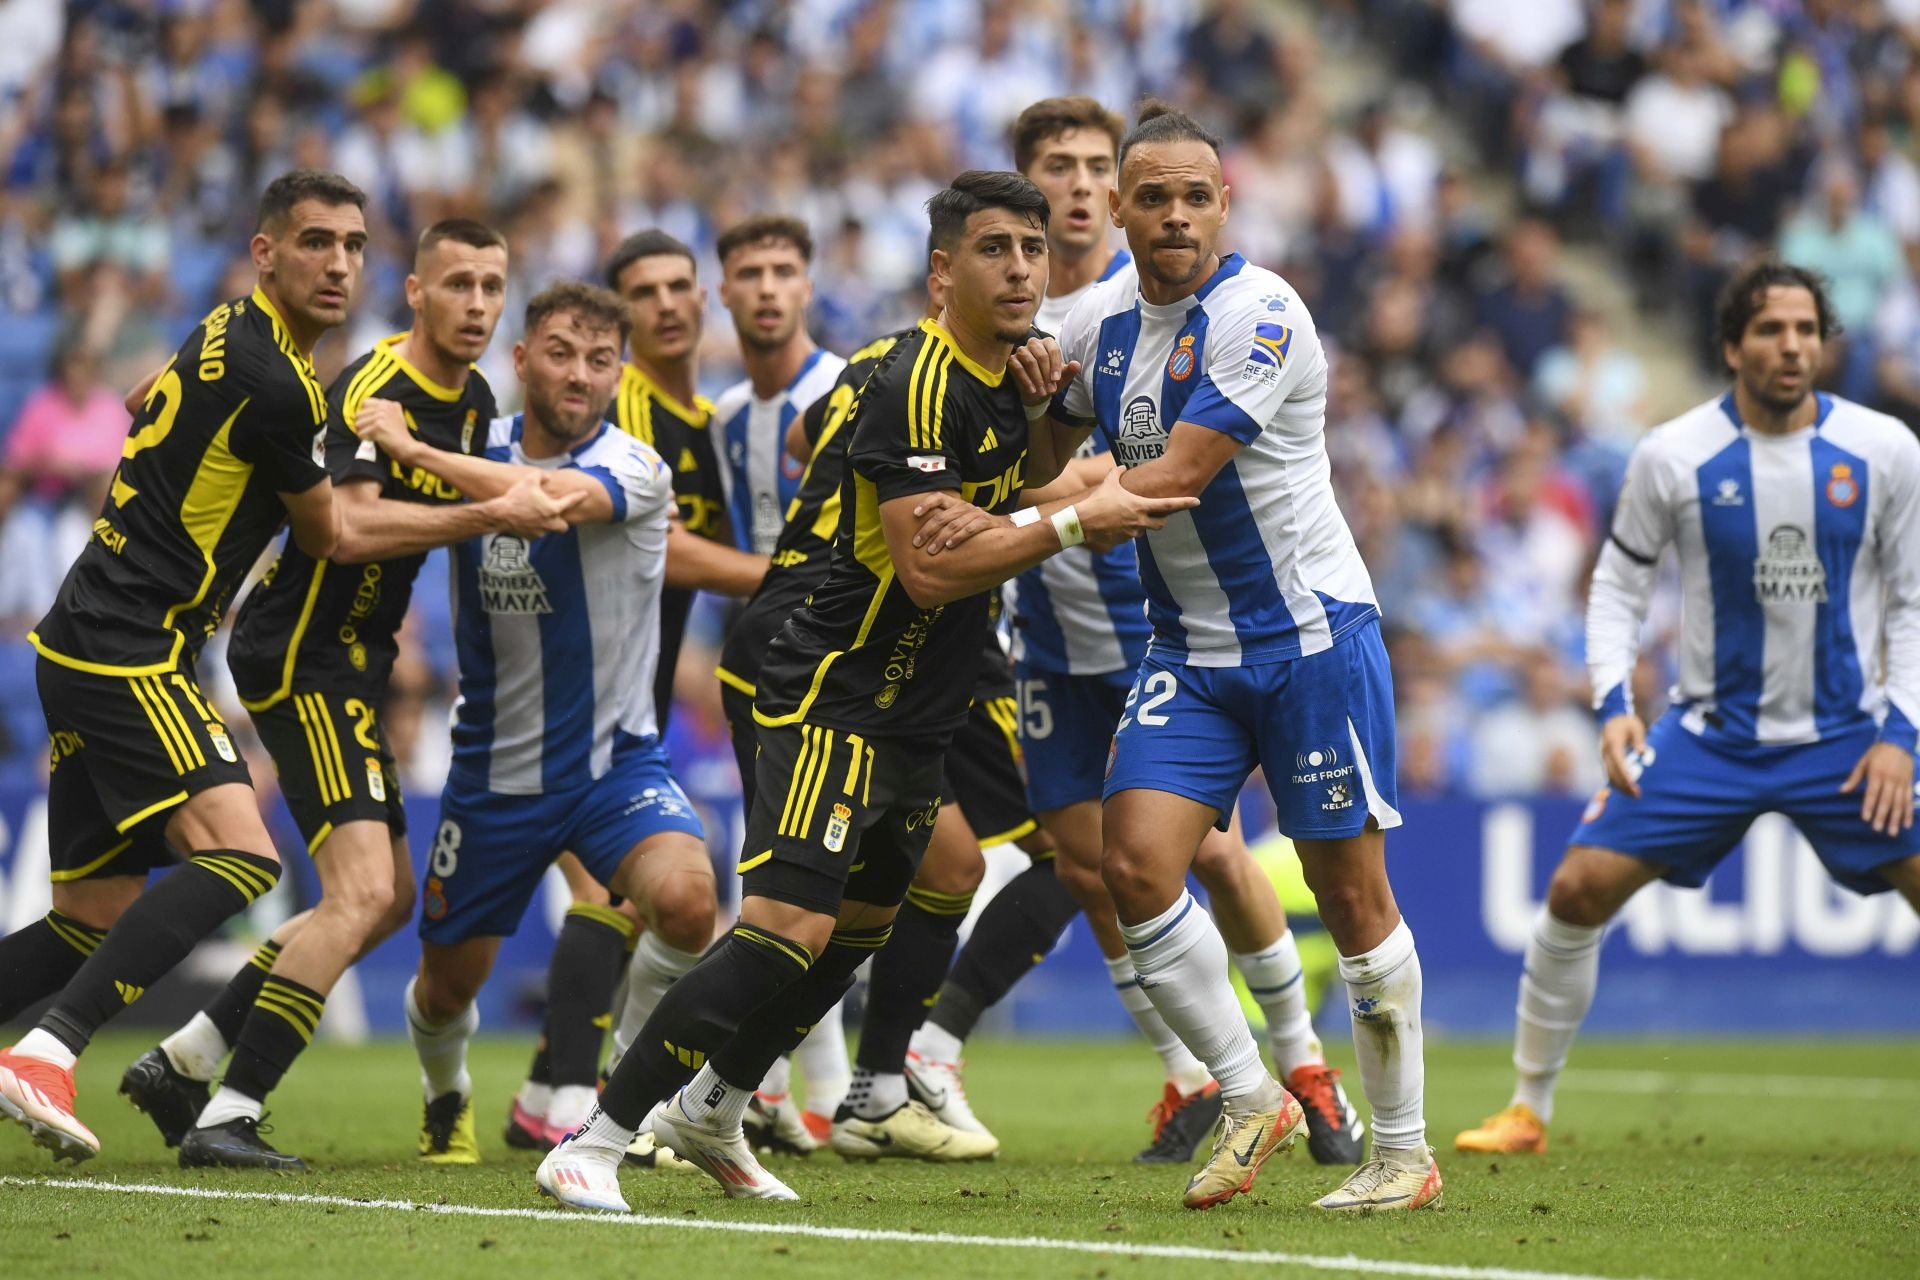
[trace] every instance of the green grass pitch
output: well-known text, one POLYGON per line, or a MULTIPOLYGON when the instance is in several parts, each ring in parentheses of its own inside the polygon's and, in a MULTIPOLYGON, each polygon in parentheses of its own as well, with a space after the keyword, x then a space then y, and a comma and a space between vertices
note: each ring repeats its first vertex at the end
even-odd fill
POLYGON ((315 1046, 272 1102, 275 1142, 316 1166, 304 1177, 185 1172, 115 1091, 119 1070, 151 1041, 118 1033, 97 1041, 81 1068, 81 1113, 103 1138, 104 1154, 76 1172, 57 1168, 12 1125, 0 1129, 0 1255, 6 1276, 461 1277, 642 1274, 662 1267, 675 1276, 1144 1276, 1384 1274, 1494 1280, 1513 1276, 1810 1278, 1920 1276, 1920 1046, 1912 1043, 1590 1042, 1579 1045, 1547 1157, 1486 1159, 1451 1154, 1452 1133, 1506 1101, 1505 1045, 1428 1042, 1429 1117, 1447 1185, 1443 1210, 1413 1215, 1329 1219, 1306 1206, 1339 1179, 1298 1150, 1269 1164, 1252 1194, 1204 1214, 1179 1207, 1183 1170, 1127 1163, 1147 1135, 1140 1117, 1157 1089, 1157 1062, 1132 1041, 982 1041, 967 1074, 973 1102, 1004 1142, 1000 1159, 979 1166, 848 1165, 827 1153, 775 1167, 804 1197, 799 1205, 733 1204, 701 1175, 627 1172, 626 1195, 646 1222, 426 1213, 409 1204, 543 1211, 530 1179, 537 1156, 508 1150, 498 1136, 507 1100, 528 1055, 524 1041, 481 1040, 473 1054, 485 1164, 473 1169, 420 1168, 411 1156, 418 1123, 417 1075, 405 1042, 315 1046), (924 1240, 826 1238, 777 1230, 782 1224, 1068 1242, 1067 1247, 924 1240), (275 1198, 230 1199, 46 1185, 73 1176, 95 1183, 150 1184, 275 1198), (775 1229, 756 1232, 716 1229, 745 1222, 775 1229), (1209 1251, 1173 1257, 1167 1245, 1209 1251))

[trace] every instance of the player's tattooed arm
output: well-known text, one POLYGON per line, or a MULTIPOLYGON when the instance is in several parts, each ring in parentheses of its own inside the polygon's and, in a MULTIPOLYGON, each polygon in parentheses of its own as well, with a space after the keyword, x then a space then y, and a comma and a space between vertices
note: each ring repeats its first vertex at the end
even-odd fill
POLYGON ((581 495, 552 496, 544 488, 540 474, 523 475, 506 493, 487 501, 432 505, 381 498, 378 482, 364 477, 350 479, 335 486, 335 499, 342 511, 342 530, 332 558, 339 563, 356 563, 417 554, 491 532, 510 532, 528 540, 567 529, 566 512, 581 501, 581 495))
POLYGON ((461 491, 470 501, 484 503, 505 497, 531 476, 555 502, 567 524, 606 522, 614 517, 612 499, 602 482, 575 467, 550 471, 439 450, 424 442, 407 429, 400 407, 394 402, 369 398, 361 407, 353 425, 356 435, 380 448, 402 466, 422 468, 461 491))
POLYGON ((931 548, 915 545, 928 495, 908 495, 881 502, 879 509, 886 543, 896 572, 909 597, 922 608, 931 608, 989 590, 1072 544, 1105 550, 1147 531, 1163 527, 1167 516, 1198 504, 1193 497, 1150 498, 1131 493, 1119 483, 1121 472, 1116 469, 1096 488, 1072 502, 1057 499, 1038 508, 1039 518, 1017 526, 1010 520, 993 516, 994 524, 936 556, 931 548), (1080 535, 1069 542, 1066 532, 1053 521, 1057 514, 1080 535))

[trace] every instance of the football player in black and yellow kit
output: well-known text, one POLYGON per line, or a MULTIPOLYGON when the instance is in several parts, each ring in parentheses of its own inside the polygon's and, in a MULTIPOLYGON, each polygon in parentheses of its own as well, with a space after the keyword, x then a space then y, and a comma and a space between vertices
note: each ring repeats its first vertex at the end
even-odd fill
MULTIPOLYGON (((975 890, 984 876, 983 847, 1014 840, 1043 860, 1051 849, 1026 804, 1009 667, 995 631, 1000 603, 997 591, 990 596, 988 630, 968 718, 946 753, 946 796, 927 853, 886 946, 875 959, 846 1116, 837 1128, 843 1146, 854 1141, 863 1155, 874 1144, 854 1138, 858 1111, 891 1114, 907 1101, 906 1050, 944 979, 975 890)), ((834 388, 799 419, 801 434, 792 443, 808 461, 762 586, 729 630, 718 672, 746 803, 751 809, 758 733, 752 709, 761 662, 787 620, 825 579, 840 515, 848 436, 844 428, 858 391, 892 347, 916 329, 878 339, 855 352, 834 388)), ((776 1074, 775 1083, 756 1093, 745 1122, 755 1147, 805 1154, 824 1136, 806 1128, 776 1074)), ((983 1144, 949 1134, 946 1124, 930 1125, 916 1109, 913 1132, 890 1135, 887 1154, 941 1160, 967 1158, 983 1144)), ((929 317, 937 319, 944 306, 943 286, 929 273, 929 317)), ((837 1096, 823 1113, 830 1122, 841 1110, 837 1096)), ((624 1020, 616 1042, 639 1031, 624 1020)), ((819 1110, 809 1095, 808 1113, 819 1110)))
MULTIPOLYGON (((935 271, 948 291, 945 310, 896 343, 861 391, 845 429, 851 432, 841 514, 826 580, 780 632, 761 668, 754 713, 761 729, 755 802, 748 820, 741 922, 670 989, 610 1079, 591 1121, 549 1154, 536 1175, 543 1190, 574 1206, 625 1210, 616 1176, 622 1152, 653 1107, 652 1131, 663 1144, 714 1175, 733 1197, 790 1199, 795 1194, 761 1168, 741 1134, 740 1117, 769 1064, 844 993, 858 964, 885 942, 940 810, 943 754, 965 718, 987 632, 987 592, 1013 574, 1070 545, 1108 543, 1152 527, 1193 500, 1139 500, 1111 482, 1073 502, 1055 501, 1013 524, 1023 486, 1051 481, 1081 440, 1048 420, 1030 430, 1024 382, 1007 376, 1014 347, 1026 341, 1046 276, 1046 199, 1025 177, 972 171, 929 201, 935 271), (985 527, 958 545, 945 533, 926 547, 914 545, 928 493, 957 491, 985 527)), ((1056 349, 1032 393, 1037 413, 1064 374, 1056 349)))
POLYGON ((363 414, 392 413, 437 447, 471 453, 481 450, 496 409, 493 392, 472 363, 485 352, 505 301, 508 248, 498 231, 458 218, 430 226, 419 240, 406 289, 415 323, 348 365, 329 390, 326 458, 343 516, 342 538, 331 559, 288 545, 237 611, 228 661, 238 693, 273 761, 284 798, 319 872, 323 895, 316 908, 285 923, 209 1006, 130 1067, 120 1088, 153 1119, 183 1164, 303 1168, 298 1158, 277 1152, 256 1134, 263 1101, 310 1040, 330 990, 346 967, 409 919, 415 895, 401 789, 380 719, 415 576, 430 549, 503 528, 530 537, 564 529, 563 503, 547 497, 532 478, 511 494, 475 504, 424 470, 404 468, 357 436, 353 427, 363 414), (230 1048, 234 1056, 219 1092, 209 1099, 207 1083, 230 1048))
POLYGON ((0 1109, 58 1156, 81 1160, 98 1153, 99 1141, 75 1115, 72 1066, 98 1028, 186 956, 201 937, 275 885, 280 868, 239 751, 196 681, 195 660, 254 561, 284 522, 305 552, 321 558, 334 552, 341 525, 320 449, 327 408, 309 356, 319 336, 344 321, 363 266, 365 193, 335 175, 300 169, 278 178, 263 193, 250 250, 259 280, 252 294, 215 307, 150 383, 132 424, 105 508, 49 611, 33 632, 40 695, 53 743, 48 815, 54 910, 0 944, 0 988, 8 1005, 60 993, 36 1027, 0 1057, 0 1109), (186 861, 145 890, 147 872, 175 862, 177 851, 186 861))

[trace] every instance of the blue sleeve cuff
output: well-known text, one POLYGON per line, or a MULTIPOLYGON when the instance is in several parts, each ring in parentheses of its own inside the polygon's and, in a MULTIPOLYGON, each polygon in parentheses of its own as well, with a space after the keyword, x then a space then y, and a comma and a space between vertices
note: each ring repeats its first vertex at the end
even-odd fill
POLYGON ((1206 427, 1226 435, 1243 445, 1251 444, 1262 432, 1262 426, 1222 392, 1209 377, 1202 381, 1179 415, 1179 420, 1206 427))
POLYGON ((1596 712, 1596 720, 1602 724, 1615 717, 1631 713, 1632 709, 1627 700, 1626 684, 1622 683, 1615 686, 1604 696, 1596 712))
POLYGON ((1900 710, 1890 702, 1885 719, 1877 735, 1878 741, 1895 745, 1913 753, 1920 744, 1920 733, 1900 710))
POLYGON ((1075 428, 1083 428, 1095 425, 1095 418, 1090 415, 1075 414, 1067 409, 1067 396, 1071 385, 1064 387, 1053 396, 1049 408, 1050 415, 1057 421, 1075 428))
POLYGON ((581 468, 585 473, 598 480, 606 489, 610 496, 613 510, 612 523, 621 523, 626 520, 628 507, 626 491, 608 468, 598 466, 581 468))

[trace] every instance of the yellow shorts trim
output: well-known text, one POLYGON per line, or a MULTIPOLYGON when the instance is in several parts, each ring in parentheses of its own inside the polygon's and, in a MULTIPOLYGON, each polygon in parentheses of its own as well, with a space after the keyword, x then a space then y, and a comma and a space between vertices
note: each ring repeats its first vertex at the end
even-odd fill
POLYGON ((103 854, 80 867, 49 872, 49 877, 52 882, 61 883, 75 881, 91 875, 126 851, 134 841, 129 838, 115 845, 103 854))

